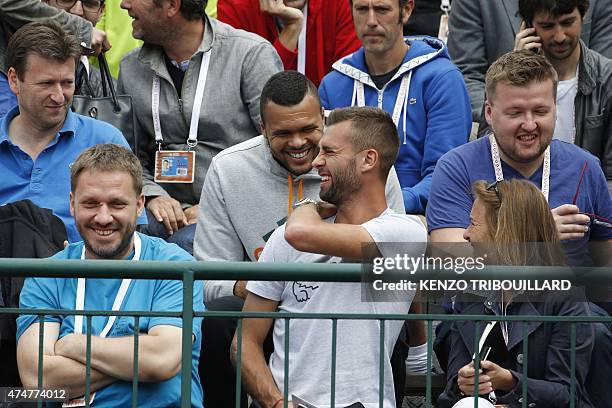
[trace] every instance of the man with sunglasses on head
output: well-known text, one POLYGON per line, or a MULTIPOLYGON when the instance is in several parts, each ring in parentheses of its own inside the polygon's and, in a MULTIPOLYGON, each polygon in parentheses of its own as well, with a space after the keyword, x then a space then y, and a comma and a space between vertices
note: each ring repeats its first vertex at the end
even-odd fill
MULTIPOLYGON (((94 26, 97 24, 105 8, 105 0, 41 0, 42 2, 80 17, 88 21, 94 26)), ((93 97, 103 97, 100 71, 95 67, 90 65, 87 56, 82 56, 78 64, 76 73, 75 90, 75 95, 85 95, 93 97)))
MULTIPOLYGON (((609 224, 612 214, 612 201, 599 160, 590 153, 571 143, 552 138, 555 128, 558 75, 555 69, 544 57, 526 50, 505 54, 492 64, 486 74, 486 88, 485 117, 492 130, 488 135, 448 152, 439 161, 434 172, 426 216, 432 242, 464 242, 463 234, 470 224, 470 210, 474 200, 470 192, 472 184, 478 180, 497 181, 516 178, 528 180, 541 189, 552 210, 560 239, 563 243, 568 263, 573 266, 587 266, 610 263, 610 251, 606 249, 612 241, 612 229, 609 224), (589 242, 604 242, 603 251, 590 251, 589 242)), ((607 395, 601 388, 608 385, 602 383, 612 362, 612 331, 598 323, 593 355, 599 356, 592 361, 587 382, 590 396, 607 395)), ((589 292, 589 300, 598 302, 590 305, 594 314, 606 315, 612 312, 609 294, 589 292)))

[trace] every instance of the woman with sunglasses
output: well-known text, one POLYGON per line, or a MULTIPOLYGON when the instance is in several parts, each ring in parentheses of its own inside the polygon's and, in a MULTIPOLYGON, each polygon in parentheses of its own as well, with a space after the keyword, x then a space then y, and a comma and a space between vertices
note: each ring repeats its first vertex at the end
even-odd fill
MULTIPOLYGON (((474 355, 478 352, 481 357, 478 384, 479 406, 521 407, 526 396, 528 407, 569 407, 571 398, 571 324, 561 322, 527 322, 528 354, 523 354, 524 322, 479 322, 479 347, 475 350, 475 321, 457 321, 452 324, 451 340, 446 389, 438 400, 437 407, 474 406, 475 382, 474 355), (523 375, 523 367, 528 364, 527 379, 523 375), (522 390, 527 381, 527 394, 523 397, 522 390)), ((470 224, 464 235, 474 248, 477 257, 486 254, 488 264, 525 266, 538 265, 547 266, 564 265, 564 259, 553 217, 545 198, 533 184, 523 180, 515 179, 487 184, 483 181, 476 182, 473 187, 475 199, 470 216, 470 224)), ((511 290, 507 291, 467 291, 457 295, 454 304, 455 314, 478 315, 569 316, 588 315, 589 311, 583 289, 573 288, 566 291, 511 290)), ((593 344, 593 327, 587 323, 576 323, 575 395, 576 407, 593 407, 585 390, 585 380, 589 366, 593 344)))

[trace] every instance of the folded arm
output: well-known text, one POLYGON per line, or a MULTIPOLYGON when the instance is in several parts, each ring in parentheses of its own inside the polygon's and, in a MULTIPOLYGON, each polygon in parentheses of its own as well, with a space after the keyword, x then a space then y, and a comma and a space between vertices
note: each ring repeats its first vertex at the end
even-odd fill
MULTIPOLYGON (((138 362, 138 380, 154 382, 166 381, 173 377, 181 370, 181 328, 167 325, 158 325, 150 329, 148 334, 139 335, 138 362)), ((129 381, 133 379, 134 343, 134 336, 104 338, 92 335, 91 342, 91 366, 102 373, 123 380, 129 381)), ((70 334, 57 341, 55 348, 55 354, 84 364, 86 360, 86 336, 81 334, 70 334)))
MULTIPOLYGON (((59 323, 51 323, 47 322, 44 326, 43 353, 43 388, 68 388, 71 397, 84 396, 85 388, 85 374, 86 368, 85 364, 63 356, 57 355, 54 349, 59 336, 59 323)), ((38 363, 39 335, 40 323, 34 323, 20 336, 17 348, 17 359, 19 372, 24 388, 38 388, 38 363)), ((102 388, 114 382, 117 379, 93 368, 90 371, 90 388, 92 392, 102 388)))

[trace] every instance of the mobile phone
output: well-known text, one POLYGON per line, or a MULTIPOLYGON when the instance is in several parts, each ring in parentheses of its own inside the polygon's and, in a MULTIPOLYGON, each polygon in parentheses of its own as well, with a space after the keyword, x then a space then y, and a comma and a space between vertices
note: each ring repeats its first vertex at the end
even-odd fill
MULTIPOLYGON (((523 20, 524 23, 526 28, 534 28, 532 23, 526 20, 523 20)), ((538 47, 534 48, 530 48, 532 49, 530 50, 536 54, 540 54, 540 48, 538 47)), ((537 33, 536 34, 537 36, 537 33)))
MULTIPOLYGON (((482 361, 487 359, 492 349, 490 346, 485 346, 480 350, 479 357, 480 355, 479 361, 482 361)), ((473 360, 474 362, 475 365, 475 355, 473 360)))

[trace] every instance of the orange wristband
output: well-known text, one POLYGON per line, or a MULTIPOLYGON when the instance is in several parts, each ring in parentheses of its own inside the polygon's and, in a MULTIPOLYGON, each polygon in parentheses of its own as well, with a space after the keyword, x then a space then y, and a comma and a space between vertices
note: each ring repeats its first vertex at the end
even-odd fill
POLYGON ((281 403, 284 402, 284 398, 281 398, 275 402, 272 407, 272 408, 276 408, 277 405, 280 401, 281 403))

